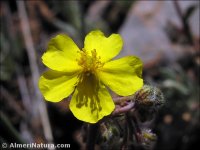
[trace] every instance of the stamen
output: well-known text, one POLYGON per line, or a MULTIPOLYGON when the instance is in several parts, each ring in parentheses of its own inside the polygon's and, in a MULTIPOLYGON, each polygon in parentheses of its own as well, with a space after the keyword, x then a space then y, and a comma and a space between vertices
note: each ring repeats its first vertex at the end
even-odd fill
POLYGON ((79 66, 81 66, 83 68, 83 72, 87 73, 86 74, 86 75, 90 75, 90 73, 94 73, 93 74, 99 69, 102 67, 103 67, 104 63, 101 63, 101 58, 99 55, 97 58, 97 54, 96 49, 92 50, 89 56, 88 51, 86 51, 83 47, 82 51, 80 51, 78 52, 82 55, 81 56, 79 60, 76 60, 79 66))

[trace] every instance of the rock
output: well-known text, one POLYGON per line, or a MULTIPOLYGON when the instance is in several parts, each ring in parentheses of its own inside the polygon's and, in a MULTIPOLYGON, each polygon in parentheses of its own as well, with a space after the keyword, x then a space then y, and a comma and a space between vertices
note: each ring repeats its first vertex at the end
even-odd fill
MULTIPOLYGON (((187 51, 187 48, 183 48, 183 46, 175 44, 172 44, 165 30, 165 29, 169 22, 172 23, 178 27, 182 28, 182 24, 180 19, 177 14, 173 1, 139 1, 131 7, 126 19, 124 23, 121 27, 119 31, 123 38, 124 42, 124 50, 120 53, 119 57, 130 55, 135 55, 139 57, 143 60, 144 64, 148 66, 150 64, 154 65, 160 61, 160 60, 164 60, 172 62, 178 58, 183 55, 185 50, 187 51)), ((191 18, 190 24, 193 32, 199 36, 199 19, 197 19, 199 10, 195 10, 195 12, 191 18)), ((189 7, 197 3, 197 1, 178 1, 183 12, 189 7)))

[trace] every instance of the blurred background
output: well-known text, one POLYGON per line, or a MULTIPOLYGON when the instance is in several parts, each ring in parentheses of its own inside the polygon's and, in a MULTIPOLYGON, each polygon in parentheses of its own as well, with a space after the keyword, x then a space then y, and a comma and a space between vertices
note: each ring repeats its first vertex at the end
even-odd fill
POLYGON ((152 0, 140 1, 142 0, 106 0, 102 1, 98 0, 82 0, 76 1, 64 0, 60 1, 52 0, 25 1, 15 0, 5 0, 0 2, 0 76, 0 111, 1 115, 0 122, 0 143, 6 142, 27 143, 33 142, 38 143, 45 143, 52 142, 62 144, 71 144, 71 149, 82 149, 83 145, 81 134, 81 127, 83 123, 77 120, 68 109, 69 100, 66 99, 58 103, 51 103, 44 101, 38 89, 38 78, 46 69, 41 60, 41 56, 45 51, 49 40, 54 36, 60 33, 66 33, 82 48, 85 35, 90 31, 94 29, 101 29, 107 36, 113 33, 118 33, 123 37, 124 43, 123 50, 118 57, 129 55, 137 55, 144 61, 143 76, 145 83, 159 87, 162 91, 165 97, 166 103, 158 112, 151 128, 158 136, 158 141, 153 149, 158 150, 188 150, 196 146, 199 147, 200 131, 200 124, 199 120, 200 112, 199 70, 200 64, 200 33, 199 12, 200 6, 199 1, 195 0, 156 1, 152 0))

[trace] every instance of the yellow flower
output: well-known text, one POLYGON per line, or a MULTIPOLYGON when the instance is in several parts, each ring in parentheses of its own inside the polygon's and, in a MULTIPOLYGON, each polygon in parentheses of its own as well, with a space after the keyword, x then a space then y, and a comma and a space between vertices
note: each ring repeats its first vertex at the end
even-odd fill
POLYGON ((73 93, 70 103, 70 109, 76 118, 83 121, 91 123, 95 123, 104 117, 110 114, 114 110, 115 106, 109 93, 107 87, 116 93, 122 96, 127 96, 133 94, 143 86, 143 80, 141 79, 142 69, 142 63, 140 59, 134 56, 129 56, 116 60, 112 60, 121 50, 123 42, 119 34, 113 34, 106 38, 101 31, 97 30, 89 33, 86 37, 84 43, 84 47, 81 51, 76 45, 71 38, 66 35, 58 35, 49 42, 47 50, 42 57, 43 62, 50 70, 45 72, 40 78, 39 83, 39 87, 43 95, 47 101, 58 102, 67 97, 73 93))

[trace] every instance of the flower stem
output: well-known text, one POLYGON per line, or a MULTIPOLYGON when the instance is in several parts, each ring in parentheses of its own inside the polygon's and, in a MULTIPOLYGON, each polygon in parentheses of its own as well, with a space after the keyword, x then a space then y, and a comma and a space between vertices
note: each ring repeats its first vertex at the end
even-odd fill
POLYGON ((141 137, 140 139, 141 132, 140 125, 139 127, 138 121, 135 115, 130 116, 132 117, 132 120, 135 126, 136 131, 135 132, 134 131, 136 140, 139 144, 141 141, 141 137))
POLYGON ((97 123, 95 124, 90 124, 88 127, 87 139, 86 144, 86 150, 94 150, 96 140, 97 136, 97 131, 99 127, 99 124, 97 123))
POLYGON ((134 101, 134 95, 131 95, 131 96, 117 97, 113 98, 113 101, 116 103, 114 104, 119 104, 124 102, 127 101, 134 101))

